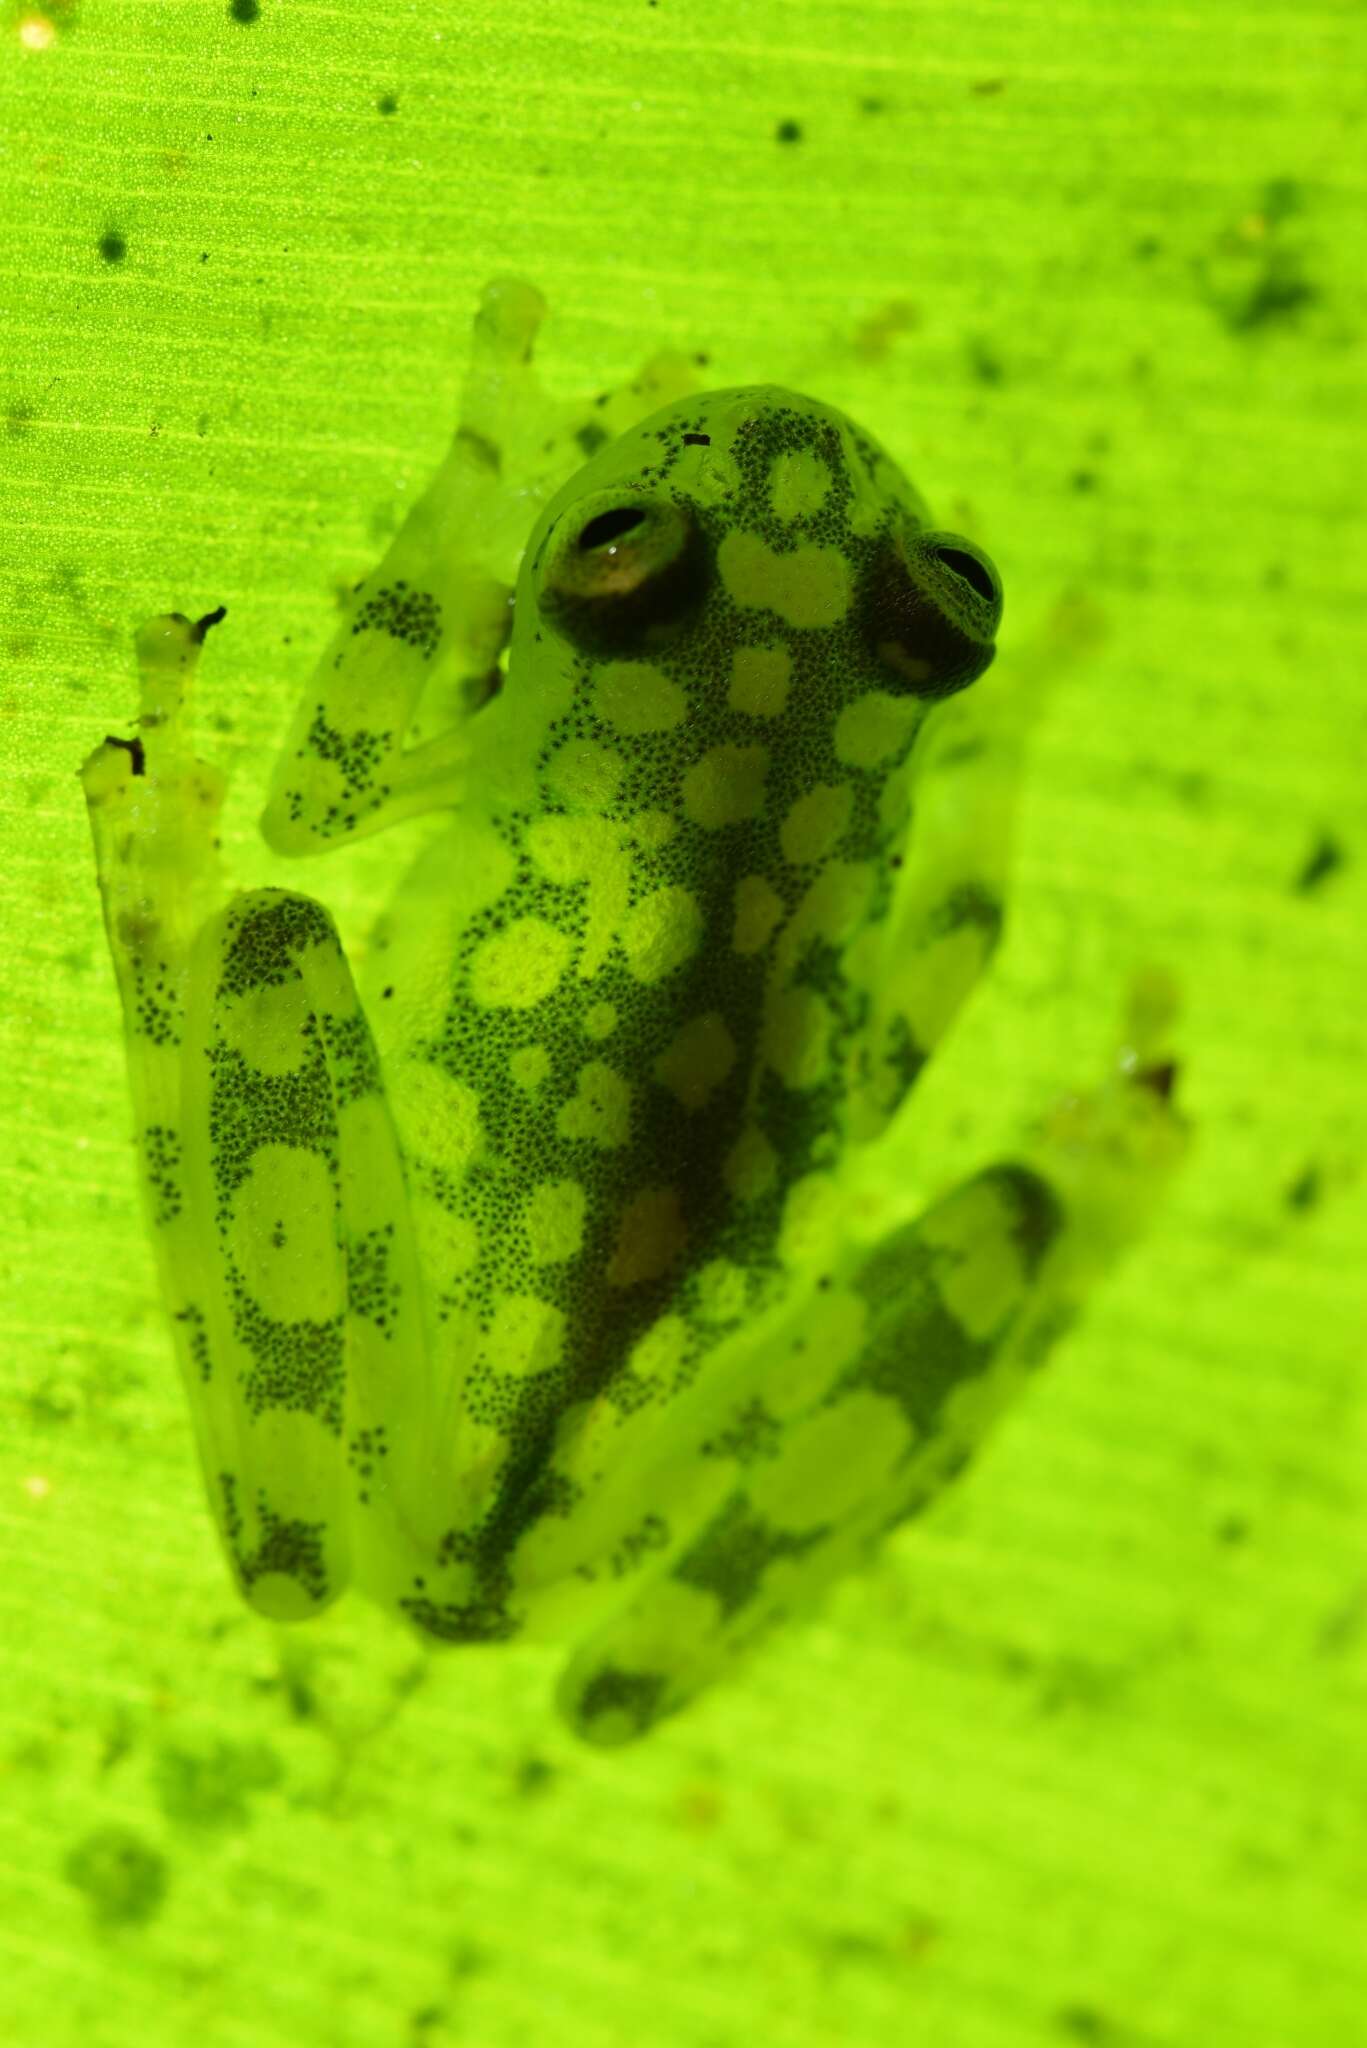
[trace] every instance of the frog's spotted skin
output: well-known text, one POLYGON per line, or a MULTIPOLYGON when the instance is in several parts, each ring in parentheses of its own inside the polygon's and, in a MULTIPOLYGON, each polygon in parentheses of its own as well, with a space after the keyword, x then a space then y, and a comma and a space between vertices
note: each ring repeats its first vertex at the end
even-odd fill
POLYGON ((690 395, 676 360, 580 409, 551 406, 528 368, 540 303, 524 286, 485 295, 461 426, 446 465, 348 611, 297 719, 262 823, 281 852, 304 851, 450 804, 457 834, 424 856, 374 940, 363 1008, 325 911, 276 890, 222 899, 211 850, 221 784, 190 752, 185 690, 208 624, 162 619, 144 630, 141 738, 102 747, 84 771, 126 1024, 151 1214, 211 1495, 240 1587, 265 1614, 310 1614, 355 1580, 443 1642, 553 1633, 579 1638, 561 1693, 570 1722, 595 1741, 627 1740, 682 1704, 777 1618, 800 1608, 950 1478, 1137 1220, 1181 1145, 1162 1067, 1140 1058, 1096 1096, 1072 1102, 1021 1160, 987 1170, 912 1220, 899 1209, 889 1126, 996 942, 1021 720, 1017 696, 974 709, 1001 607, 995 571, 970 542, 941 533, 883 450, 834 410, 773 386, 690 395), (505 650, 511 572, 528 528, 505 650))

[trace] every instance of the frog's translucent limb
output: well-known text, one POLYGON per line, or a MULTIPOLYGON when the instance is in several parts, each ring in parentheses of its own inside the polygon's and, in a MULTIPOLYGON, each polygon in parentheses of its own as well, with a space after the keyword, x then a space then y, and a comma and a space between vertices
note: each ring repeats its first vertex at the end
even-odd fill
POLYGON ((1061 1101, 1017 1161, 985 1170, 873 1247, 853 1245, 726 1385, 710 1375, 704 1399, 711 1414, 677 1409, 665 1454, 635 1482, 664 1518, 707 1469, 714 1503, 703 1525, 688 1526, 684 1546, 662 1540, 651 1576, 636 1579, 633 1598, 573 1656, 560 1685, 561 1710, 580 1735, 601 1745, 630 1741, 683 1706, 779 1622, 808 1608, 836 1579, 863 1562, 884 1532, 924 1508, 969 1461, 995 1421, 1076 1316, 1089 1288, 1141 1230, 1185 1148, 1186 1128, 1171 1103, 1173 1068, 1158 1049, 1155 1019, 1164 1006, 1149 987, 1135 1002, 1135 1021, 1148 1038, 1131 1038, 1111 1078, 1098 1090, 1061 1101))
POLYGON ((1024 754, 1050 686, 1068 660, 1088 651, 1098 636, 1098 617, 1089 606, 1064 602, 1043 629, 971 688, 933 707, 919 730, 902 778, 890 778, 890 799, 907 804, 910 830, 891 914, 857 967, 873 998, 871 1023, 855 1054, 851 1114, 854 1136, 876 1136, 916 1073, 946 1036, 964 1002, 992 958, 1003 928, 1003 906, 1012 857, 1024 754))
POLYGON ((195 933, 220 904, 223 892, 215 848, 225 782, 219 771, 194 757, 181 713, 212 617, 194 624, 179 614, 151 620, 136 637, 141 689, 139 732, 132 740, 107 739, 84 763, 81 774, 92 832, 105 924, 122 1008, 140 1181, 164 1299, 198 1432, 201 1461, 209 1480, 213 1462, 198 1400, 202 1346, 202 1241, 187 1210, 182 1112, 182 1063, 191 948, 195 933))
POLYGON ((468 721, 498 686, 498 661, 510 632, 512 592, 520 555, 541 507, 601 443, 693 387, 693 372, 683 357, 662 354, 620 391, 573 404, 547 397, 532 367, 533 344, 547 308, 541 294, 523 282, 503 278, 486 286, 476 318, 458 428, 441 466, 376 567, 355 590, 306 690, 273 777, 261 828, 272 849, 287 856, 311 853, 460 799, 468 753, 468 721))
POLYGON ((111 951, 122 1003, 144 1197, 207 1489, 240 1589, 257 1609, 278 1619, 296 1619, 326 1607, 353 1574, 349 1529, 359 1529, 367 1578, 391 1558, 411 1581, 415 1531, 396 1529, 397 1500, 420 1499, 435 1446, 449 1442, 423 1404, 430 1388, 416 1264, 406 1232, 404 1184, 370 1041, 331 922, 309 901, 272 890, 223 901, 215 846, 223 777, 193 756, 186 697, 208 624, 174 616, 153 621, 137 636, 143 700, 137 739, 105 742, 82 768, 111 951))

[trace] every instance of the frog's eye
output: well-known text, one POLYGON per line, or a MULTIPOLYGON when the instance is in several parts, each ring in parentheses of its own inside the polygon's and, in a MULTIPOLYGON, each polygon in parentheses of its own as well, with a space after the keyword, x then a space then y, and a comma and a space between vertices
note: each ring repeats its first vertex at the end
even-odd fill
POLYGON ((863 588, 860 608, 863 631, 879 660, 897 679, 893 687, 922 698, 941 698, 967 686, 985 671, 993 659, 995 635, 1002 611, 1002 586, 997 572, 987 555, 962 536, 940 532, 912 532, 892 538, 876 560, 863 588))
POLYGON ((621 655, 665 641, 697 612, 713 577, 711 551, 689 508, 667 499, 620 492, 601 492, 582 499, 562 524, 538 600, 543 614, 557 631, 587 655, 621 655))

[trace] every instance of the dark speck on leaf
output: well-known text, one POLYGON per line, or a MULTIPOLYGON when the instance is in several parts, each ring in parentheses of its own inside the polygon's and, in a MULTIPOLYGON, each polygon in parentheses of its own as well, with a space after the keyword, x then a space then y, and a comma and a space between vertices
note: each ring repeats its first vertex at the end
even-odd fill
POLYGON ((67 1881, 84 1895, 94 1918, 106 1927, 131 1926, 152 1920, 160 1910, 167 1889, 168 1869, 162 1853, 131 1828, 113 1824, 92 1829, 71 1847, 64 1861, 63 1873, 67 1881))
POLYGON ((707 433, 687 432, 682 437, 684 445, 703 446, 710 446, 711 438, 707 433))
POLYGON ((1345 855, 1338 841, 1328 832, 1321 832, 1307 859, 1295 879, 1293 886, 1296 893, 1309 894, 1316 890, 1345 863, 1345 855))
POLYGON ((524 1798, 545 1792, 553 1782, 556 1775, 555 1767, 546 1759, 538 1755, 529 1755, 521 1760, 517 1769, 517 1790, 524 1798))
POLYGON ((391 116, 397 113, 399 104, 397 96, 392 93, 386 93, 380 97, 376 103, 378 112, 383 116, 391 116))
POLYGON ((799 122, 792 119, 785 119, 778 124, 775 133, 776 140, 783 144, 795 144, 803 140, 803 131, 799 122))
POLYGON ((99 253, 105 262, 113 264, 122 262, 127 254, 127 243, 125 237, 117 231, 109 230, 101 238, 98 244, 99 253))
POLYGON ((1264 186, 1261 197, 1261 211, 1269 224, 1277 225, 1294 215, 1303 212, 1305 205, 1304 190, 1299 181, 1290 177, 1282 176, 1268 180, 1264 186))
POLYGON ((1005 375, 1004 367, 1000 359, 983 339, 975 337, 969 340, 967 351, 971 373, 982 383, 992 385, 1001 384, 1005 375))
POLYGON ((1235 331, 1248 331, 1279 321, 1289 321, 1305 307, 1317 301, 1319 293, 1316 287, 1300 273, 1297 263, 1293 260, 1270 262, 1241 304, 1233 308, 1228 317, 1228 325, 1235 331))
POLYGON ((231 19, 242 25, 251 25, 258 20, 261 12, 260 0, 231 0, 228 11, 231 19))
POLYGON ((1322 1182, 1318 1166, 1311 1161, 1285 1190, 1284 1199, 1287 1207, 1296 1212, 1305 1213, 1317 1207, 1322 1195, 1322 1182))
POLYGON ((1088 2004, 1076 2003, 1061 2007, 1055 2016, 1060 2030, 1067 2039, 1100 2047, 1116 2038, 1112 2024, 1100 2010, 1088 2004))

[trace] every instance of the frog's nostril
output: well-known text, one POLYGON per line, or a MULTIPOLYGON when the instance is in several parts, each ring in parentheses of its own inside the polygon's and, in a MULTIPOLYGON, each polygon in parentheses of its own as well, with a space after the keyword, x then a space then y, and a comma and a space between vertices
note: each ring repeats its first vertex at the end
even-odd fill
POLYGON ((582 552, 587 552, 618 540, 632 531, 646 520, 647 512, 642 506, 624 505, 599 513, 588 521, 578 536, 577 547, 582 552))
POLYGON ((953 573, 965 581, 987 602, 994 603, 998 596, 990 571, 982 559, 966 550, 951 546, 938 546, 933 551, 937 559, 953 573))

